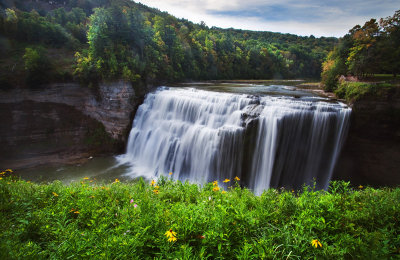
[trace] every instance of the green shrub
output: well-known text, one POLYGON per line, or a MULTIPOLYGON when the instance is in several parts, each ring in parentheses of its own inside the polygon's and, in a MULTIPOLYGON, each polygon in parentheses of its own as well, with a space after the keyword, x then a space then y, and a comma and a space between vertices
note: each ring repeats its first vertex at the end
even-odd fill
POLYGON ((28 85, 32 87, 36 87, 42 84, 49 82, 50 73, 51 65, 50 61, 46 55, 45 49, 42 47, 35 48, 26 48, 25 53, 23 57, 25 65, 25 69, 27 73, 26 77, 26 81, 28 85))
POLYGON ((388 93, 396 88, 396 86, 391 84, 385 83, 375 83, 353 82, 341 82, 339 86, 335 92, 336 95, 340 98, 346 99, 348 101, 353 102, 363 97, 371 96, 377 99, 387 96, 388 93))

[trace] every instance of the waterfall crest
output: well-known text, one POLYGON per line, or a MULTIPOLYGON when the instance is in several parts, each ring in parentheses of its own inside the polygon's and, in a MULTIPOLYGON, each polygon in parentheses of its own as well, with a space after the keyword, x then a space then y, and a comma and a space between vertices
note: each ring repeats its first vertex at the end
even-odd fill
POLYGON ((341 147, 347 132, 349 117, 351 110, 342 104, 285 97, 260 96, 214 92, 204 90, 181 88, 161 88, 153 93, 148 94, 144 102, 138 109, 129 138, 126 153, 118 158, 121 163, 127 163, 131 165, 130 175, 151 178, 173 172, 173 178, 201 183, 228 178, 240 177, 243 183, 257 194, 270 187, 298 188, 304 184, 310 184, 315 178, 318 188, 327 188, 341 147))

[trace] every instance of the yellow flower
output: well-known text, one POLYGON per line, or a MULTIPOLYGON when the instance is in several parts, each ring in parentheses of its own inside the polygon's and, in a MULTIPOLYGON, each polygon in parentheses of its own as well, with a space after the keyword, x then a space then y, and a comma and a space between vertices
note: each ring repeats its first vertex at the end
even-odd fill
POLYGON ((363 189, 363 186, 361 185, 357 188, 362 189, 363 189))
POLYGON ((173 242, 177 240, 177 238, 173 236, 168 239, 169 242, 173 242))
POLYGON ((169 229, 169 230, 165 232, 165 236, 171 238, 176 236, 177 235, 176 232, 175 232, 171 229, 169 229))
POLYGON ((156 189, 152 191, 156 194, 159 194, 159 190, 156 189))
POLYGON ((79 211, 75 211, 74 214, 80 214, 80 212, 79 211))
POLYGON ((213 186, 217 186, 218 185, 218 181, 217 180, 213 182, 213 186))
POLYGON ((120 182, 119 179, 115 179, 114 183, 119 183, 120 182))
POLYGON ((226 192, 227 191, 222 191, 222 194, 225 194, 226 192))
POLYGON ((225 183, 230 182, 230 179, 225 179, 223 182, 225 183))
POLYGON ((311 242, 312 246, 315 246, 313 247, 317 248, 319 247, 317 246, 322 247, 322 244, 320 243, 321 242, 316 239, 313 239, 311 242))
POLYGON ((0 177, 0 181, 1 180, 4 178, 0 177))
POLYGON ((13 171, 11 169, 7 169, 4 171, 12 173, 13 171))
POLYGON ((154 186, 156 182, 154 181, 156 180, 152 180, 150 184, 152 186, 154 186))
POLYGON ((221 189, 217 186, 216 185, 213 189, 213 191, 219 191, 221 189))
POLYGON ((169 175, 172 175, 174 173, 170 172, 169 171, 169 175))
POLYGON ((87 180, 89 179, 89 177, 85 177, 82 179, 87 180))
POLYGON ((158 185, 153 188, 158 189, 160 188, 160 187, 158 185))
POLYGON ((54 192, 53 192, 51 193, 56 197, 60 196, 56 193, 54 192))
POLYGON ((0 171, 0 175, 4 175, 5 173, 5 171, 1 172, 0 171))
POLYGON ((240 181, 240 178, 236 176, 234 179, 234 180, 239 181, 240 181))

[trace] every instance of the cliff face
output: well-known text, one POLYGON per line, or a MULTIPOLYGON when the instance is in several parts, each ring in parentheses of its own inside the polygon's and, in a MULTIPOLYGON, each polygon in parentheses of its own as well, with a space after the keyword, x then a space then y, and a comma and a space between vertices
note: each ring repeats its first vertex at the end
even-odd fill
POLYGON ((41 90, 16 90, 8 92, 2 92, 0 96, 0 119, 4 126, 0 130, 0 168, 18 168, 36 166, 43 163, 64 163, 75 162, 93 155, 104 153, 114 153, 121 152, 124 147, 131 125, 135 108, 139 105, 141 98, 134 91, 130 84, 122 82, 110 84, 101 84, 98 92, 75 84, 54 84, 41 90))
POLYGON ((356 101, 352 106, 353 109, 350 128, 347 140, 337 164, 333 179, 341 179, 348 180, 355 184, 378 186, 395 186, 400 185, 400 90, 398 89, 378 99, 371 97, 366 97, 356 101))

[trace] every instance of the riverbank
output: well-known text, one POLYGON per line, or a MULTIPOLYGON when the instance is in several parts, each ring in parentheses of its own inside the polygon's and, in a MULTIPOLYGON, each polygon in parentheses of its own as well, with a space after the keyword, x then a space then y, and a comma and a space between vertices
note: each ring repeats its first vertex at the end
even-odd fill
POLYGON ((7 171, 0 181, 0 225, 1 231, 0 257, 4 259, 27 258, 133 258, 142 259, 160 257, 168 259, 220 258, 229 259, 239 258, 254 259, 277 258, 334 258, 338 259, 353 258, 360 259, 364 258, 383 259, 399 256, 400 209, 397 204, 400 199, 400 189, 350 188, 347 182, 333 182, 328 192, 305 188, 300 191, 270 189, 257 197, 247 190, 239 187, 241 180, 225 180, 230 188, 223 190, 221 179, 203 186, 173 181, 166 177, 160 179, 155 183, 147 183, 142 180, 133 183, 122 183, 116 180, 112 183, 98 183, 95 179, 85 178, 70 185, 64 185, 59 182, 47 184, 36 184, 19 180, 7 171))

